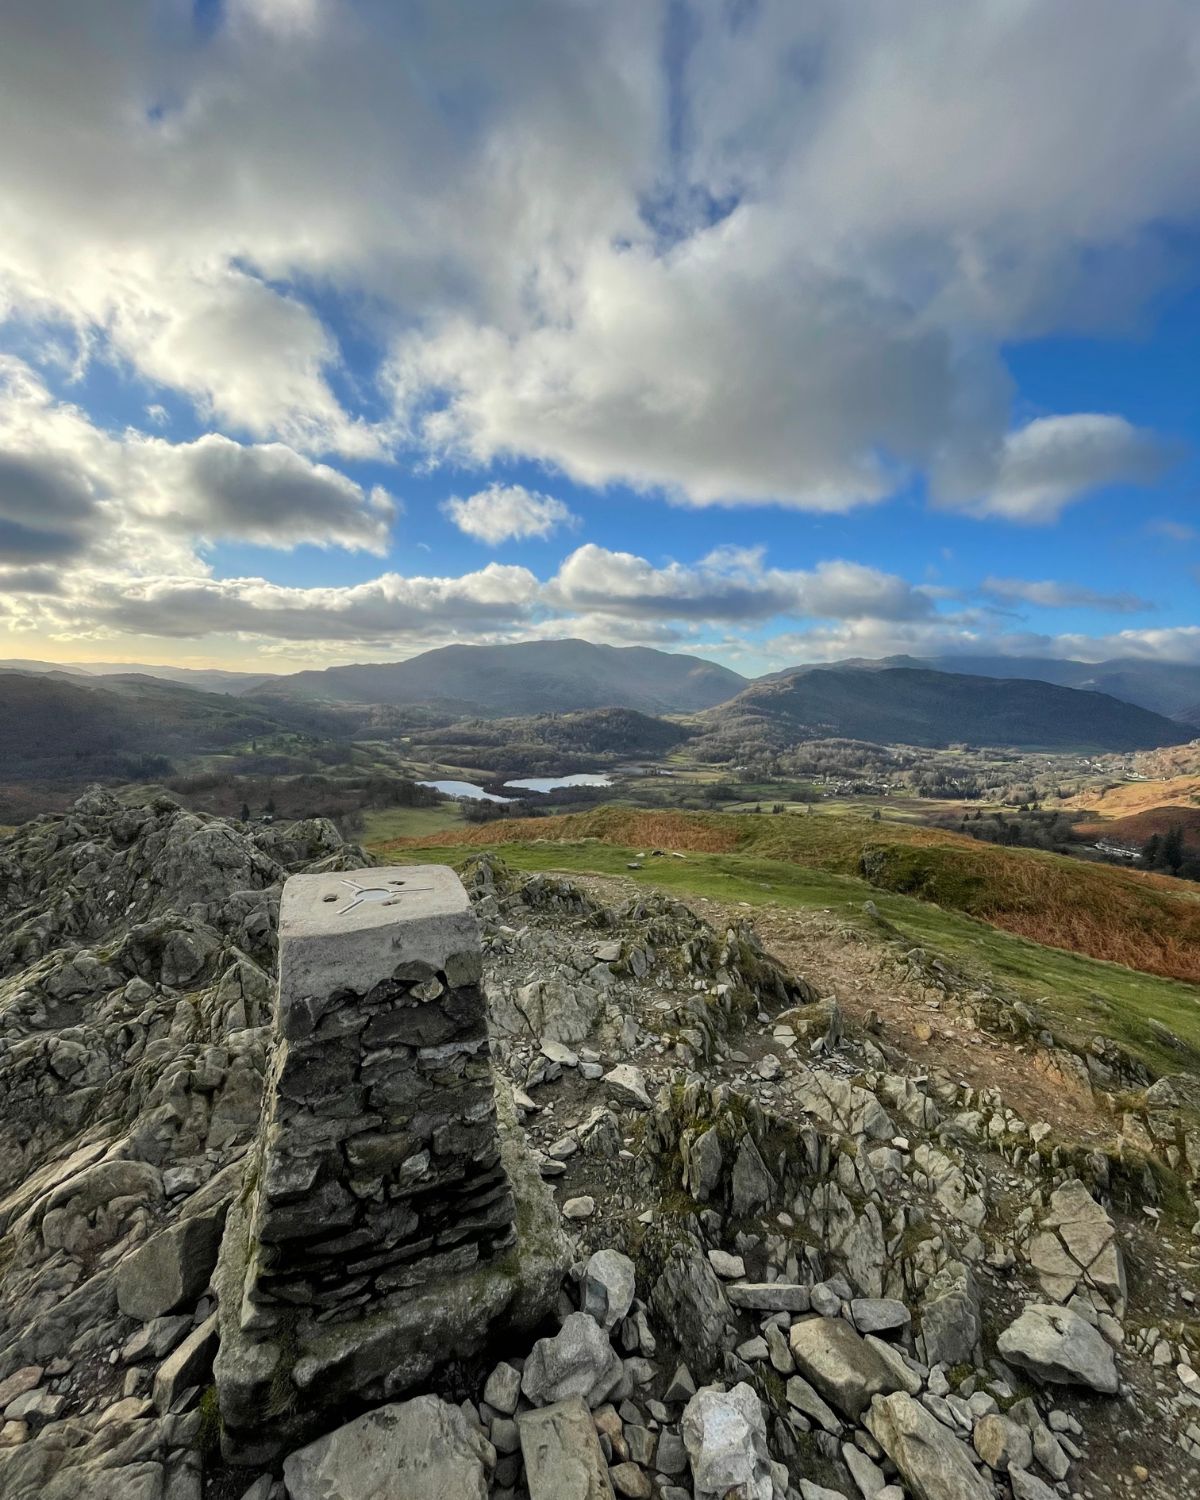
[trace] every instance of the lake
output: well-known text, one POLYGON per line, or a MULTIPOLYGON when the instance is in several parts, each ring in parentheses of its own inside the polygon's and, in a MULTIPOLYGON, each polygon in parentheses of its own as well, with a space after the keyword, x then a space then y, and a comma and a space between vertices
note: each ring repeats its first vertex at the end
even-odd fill
POLYGON ((556 778, 535 777, 504 782, 505 788, 546 793, 560 788, 581 787, 608 787, 613 784, 611 778, 605 775, 585 773, 556 778))
POLYGON ((477 785, 463 781, 452 780, 420 781, 419 785, 437 790, 448 796, 471 800, 479 800, 497 803, 509 803, 517 799, 492 794, 477 785))

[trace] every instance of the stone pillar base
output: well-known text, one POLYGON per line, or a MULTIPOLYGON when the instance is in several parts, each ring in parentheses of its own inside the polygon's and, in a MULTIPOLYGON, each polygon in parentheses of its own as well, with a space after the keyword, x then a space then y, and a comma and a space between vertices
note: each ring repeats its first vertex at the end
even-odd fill
POLYGON ((522 1336, 550 1318, 574 1251, 561 1229, 560 1211, 527 1149, 507 1089, 497 1096, 497 1122, 501 1154, 516 1204, 515 1243, 502 1258, 464 1273, 446 1276, 397 1307, 379 1309, 349 1324, 318 1325, 307 1317, 296 1317, 279 1335, 265 1338, 245 1332, 238 1317, 246 1269, 247 1218, 245 1201, 233 1205, 227 1222, 215 1281, 219 1299, 221 1339, 214 1370, 222 1425, 222 1454, 230 1464, 267 1464, 364 1408, 397 1398, 430 1380, 439 1368, 452 1361, 471 1358, 507 1335, 522 1336))

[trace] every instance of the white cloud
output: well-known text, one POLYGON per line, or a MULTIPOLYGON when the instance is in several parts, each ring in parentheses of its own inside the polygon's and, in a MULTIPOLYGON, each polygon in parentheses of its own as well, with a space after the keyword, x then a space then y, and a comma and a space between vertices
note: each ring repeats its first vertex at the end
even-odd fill
MULTIPOLYGON (((937 505, 1014 522, 1048 521, 1100 485, 1151 483, 1167 453, 1121 415, 1064 411, 1012 428, 1020 396, 1002 362, 1006 345, 1049 331, 1123 331, 1178 274, 1200 209, 1195 0, 1059 0, 1052 6, 982 0, 684 6, 688 46, 664 62, 668 0, 478 5, 469 0, 227 0, 202 36, 190 7, 9 0, 0 55, 0 134, 22 148, 0 152, 0 317, 64 379, 107 360, 145 408, 151 432, 111 432, 15 360, 0 368, 0 589, 21 630, 235 632, 314 643, 425 641, 462 629, 508 637, 576 628, 625 639, 694 640, 711 619, 748 635, 772 618, 818 621, 811 649, 843 654, 995 643, 995 611, 944 613, 952 594, 845 560, 780 569, 752 550, 660 565, 631 550, 579 547, 546 583, 519 569, 411 579, 394 572, 337 590, 289 589, 270 579, 212 579, 205 546, 223 539, 386 552, 396 501, 314 460, 329 455, 476 463, 521 456, 600 488, 619 480, 690 506, 768 502, 826 514, 879 503, 924 478, 937 505), (187 401, 212 433, 172 442, 170 418, 187 401)), ((457 524, 491 545, 569 523, 549 494, 462 485, 457 524)), ((1123 608, 1122 598, 1033 581, 1015 602, 1123 608)), ((1128 650, 1190 651, 1188 635, 1130 634, 1128 650)))
POLYGON ((324 19, 331 19, 332 6, 328 0, 225 0, 234 23, 257 25, 267 31, 313 33, 324 19))
POLYGON ((897 577, 863 565, 841 561, 821 562, 813 571, 791 571, 764 567, 762 550, 721 549, 692 567, 674 562, 658 569, 642 557, 587 544, 568 556, 547 588, 547 599, 561 609, 634 618, 752 623, 782 615, 846 619, 874 616, 893 620, 917 618, 930 614, 933 607, 926 594, 897 577))
POLYGON ((1200 132, 1194 0, 1063 0, 1052 6, 949 0, 923 4, 689 6, 687 47, 669 71, 662 61, 666 3, 624 0, 601 6, 518 0, 499 8, 446 0, 337 6, 325 0, 236 0, 201 42, 183 5, 150 22, 143 6, 11 0, 0 67, 0 132, 23 147, 0 156, 0 308, 25 321, 74 330, 86 359, 111 358, 187 397, 235 435, 284 441, 300 452, 384 453, 397 441, 476 459, 519 452, 595 485, 622 479, 693 504, 763 500, 830 512, 883 499, 914 472, 972 472, 991 453, 995 487, 939 490, 980 513, 1023 519, 1053 515, 1069 497, 1128 473, 1125 454, 1075 426, 1068 454, 1046 452, 1051 433, 1026 430, 1005 445, 1013 394, 997 353, 1002 342, 1049 330, 1124 327, 1181 265, 1175 228, 1200 213, 1193 144, 1200 132), (348 381, 339 332, 347 328, 386 349, 396 420, 381 416, 369 361, 348 381))
MULTIPOLYGON (((294 645, 309 662, 395 658, 454 641, 508 641, 577 636, 600 642, 653 645, 710 656, 753 671, 808 661, 907 654, 918 656, 1040 655, 1097 661, 1115 656, 1200 661, 1200 626, 1135 629, 1107 635, 1053 634, 1004 629, 994 610, 939 611, 927 588, 861 565, 829 560, 806 570, 771 569, 759 550, 722 549, 694 564, 653 565, 645 558, 587 545, 570 554, 554 576, 543 582, 527 569, 494 563, 462 576, 380 574, 357 584, 308 587, 285 586, 264 578, 213 579, 200 567, 130 576, 105 556, 66 570, 34 566, 0 566, 0 619, 11 636, 24 634, 57 644, 50 655, 64 655, 61 643, 88 643, 94 656, 100 642, 205 642, 225 656, 255 649, 274 658, 294 645)), ((108 657, 129 650, 120 644, 105 648, 108 657)))
POLYGON ((661 488, 681 502, 697 505, 774 501, 816 511, 840 511, 886 498, 907 466, 921 463, 951 423, 957 377, 951 341, 906 308, 836 275, 794 265, 793 251, 782 244, 766 255, 756 212, 747 208, 665 257, 627 248, 599 247, 587 257, 561 306, 515 336, 459 318, 399 344, 390 370, 399 403, 418 403, 415 430, 432 451, 478 463, 524 455, 558 466, 578 482, 600 486, 619 479, 639 488, 661 488), (441 403, 427 409, 429 388, 441 393, 441 403))
POLYGON ((1160 228, 1195 213, 1200 195, 1186 140, 1195 123, 1196 32, 1191 0, 1154 0, 1132 13, 1122 0, 1065 0, 1053 6, 980 0, 933 0, 918 7, 868 0, 850 7, 768 1, 749 10, 700 9, 689 63, 688 164, 710 191, 781 203, 792 215, 791 227, 823 260, 856 267, 942 315, 1007 334, 1080 323, 1109 326, 1125 318, 1171 261, 1160 228))
POLYGON ((380 487, 369 492, 330 466, 311 462, 283 444, 242 445, 218 434, 209 434, 191 443, 173 445, 151 438, 126 440, 122 457, 133 488, 128 498, 139 512, 190 534, 216 538, 236 538, 279 549, 304 542, 385 553, 397 503, 380 487))
POLYGON ((12 568, 0 567, 0 598, 5 595, 15 596, 19 594, 48 595, 58 593, 61 583, 60 574, 54 568, 33 566, 12 568))
POLYGON ((1115 483, 1148 484, 1160 474, 1169 458, 1168 448, 1152 434, 1117 416, 1096 413, 1039 418, 1006 436, 991 466, 980 478, 980 493, 973 496, 961 488, 963 479, 945 477, 944 482, 961 486, 957 495, 945 494, 942 503, 974 514, 1030 523, 1055 521, 1064 507, 1091 491, 1115 483))
POLYGON ((115 436, 95 426, 78 407, 56 401, 37 375, 19 360, 0 358, 0 560, 29 562, 104 557, 132 572, 176 568, 192 541, 241 540, 279 549, 306 543, 385 553, 397 503, 380 488, 369 492, 336 470, 303 457, 282 443, 242 445, 220 434, 210 434, 179 444, 131 430, 115 436))
POLYGON ((810 661, 835 661, 853 657, 876 658, 894 655, 921 657, 958 657, 968 672, 971 656, 1040 657, 1098 662, 1116 658, 1138 658, 1149 661, 1200 662, 1200 626, 1166 627, 1159 629, 1131 629, 1103 635, 1001 631, 968 617, 917 622, 891 622, 872 619, 818 626, 811 629, 777 634, 758 648, 758 655, 772 666, 780 667, 810 661))
POLYGON ((0 446, 0 561, 27 563, 63 562, 82 551, 100 520, 93 489, 87 476, 69 456, 21 451, 0 446))
POLYGON ((450 639, 459 631, 474 632, 500 625, 510 628, 528 615, 537 597, 537 581, 527 569, 490 564, 480 571, 457 578, 381 576, 363 584, 330 588, 281 586, 262 579, 160 578, 134 583, 115 598, 94 601, 87 606, 98 623, 114 630, 141 635, 184 637, 231 632, 244 632, 296 641, 340 639, 362 643, 394 642, 397 637, 419 643, 423 638, 450 639))
POLYGON ((1044 519, 1094 485, 1145 477, 1152 464, 1087 414, 1049 419, 1005 440, 1012 394, 993 341, 1064 326, 1111 326, 1125 320, 1171 265, 1160 226, 1196 214, 1197 192, 1184 118, 1200 125, 1187 64, 1195 36, 1186 3, 1159 3, 1137 17, 1110 0, 1098 8, 940 4, 914 11, 882 3, 845 8, 763 4, 736 12, 697 9, 680 98, 682 158, 668 175, 665 236, 611 236, 554 276, 534 280, 528 317, 505 324, 456 314, 407 335, 391 366, 400 404, 415 406, 415 429, 435 450, 484 462, 497 455, 531 454, 592 485, 620 479, 696 504, 769 501, 833 512, 886 497, 913 468, 937 471, 945 499, 977 514, 1044 519), (735 206, 714 224, 705 207, 724 199, 735 206))
POLYGON ((281 293, 242 271, 227 269, 219 273, 138 284, 130 277, 111 307, 109 329, 115 349, 151 380, 192 397, 200 413, 257 437, 277 436, 305 450, 335 451, 354 457, 377 456, 384 448, 379 432, 345 414, 329 386, 326 371, 340 361, 337 345, 314 312, 296 298, 281 293))
POLYGON ((0 249, 0 311, 69 324, 93 357, 113 356, 190 397, 236 431, 349 454, 377 451, 389 430, 355 420, 334 383, 342 360, 338 341, 315 304, 318 295, 372 340, 452 302, 497 312, 524 299, 532 264, 552 238, 562 249, 637 223, 637 192, 657 169, 645 156, 658 102, 657 16, 632 4, 564 12, 537 2, 494 8, 420 2, 410 11, 376 0, 351 8, 301 0, 243 0, 221 13, 215 33, 201 42, 183 5, 154 21, 136 4, 100 14, 83 0, 16 0, 7 9, 0 72, 0 131, 26 146, 0 159, 6 225, 0 249))
POLYGON ((767 568, 759 551, 721 550, 691 566, 672 563, 658 569, 642 558, 589 545, 572 552, 552 579, 542 583, 528 569, 495 563, 459 577, 405 576, 389 572, 355 585, 290 588, 262 578, 216 579, 197 569, 125 579, 117 589, 103 567, 81 567, 70 577, 61 595, 43 605, 46 628, 181 639, 236 633, 295 641, 342 641, 394 650, 492 632, 497 638, 543 638, 577 633, 595 639, 668 645, 689 641, 717 621, 743 630, 775 617, 904 621, 932 616, 932 601, 898 577, 850 563, 824 561, 809 572, 767 568))
POLYGON ((493 484, 465 499, 455 496, 444 502, 442 509, 463 533, 489 545, 496 546, 513 539, 546 538, 556 529, 577 524, 577 519, 562 501, 518 485, 493 484))
POLYGON ((1047 654, 1096 661, 1117 657, 1136 657, 1149 661, 1164 660, 1200 663, 1200 626, 1179 626, 1154 629, 1130 629, 1099 637, 1069 634, 1053 637, 1052 648, 1047 654))
POLYGON ((1136 613, 1154 609, 1154 603, 1129 593, 1105 593, 1085 586, 1051 580, 1029 580, 989 577, 981 585, 982 592, 998 600, 1025 603, 1044 608, 1091 608, 1117 613, 1136 613))

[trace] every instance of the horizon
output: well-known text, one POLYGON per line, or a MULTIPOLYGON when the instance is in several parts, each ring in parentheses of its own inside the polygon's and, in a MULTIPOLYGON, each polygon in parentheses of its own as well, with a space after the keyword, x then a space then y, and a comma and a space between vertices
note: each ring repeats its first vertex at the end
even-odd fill
POLYGON ((412 657, 436 646, 576 638, 695 655, 751 676, 849 658, 997 656, 1200 663, 1200 185, 1193 168, 1200 113, 1194 7, 1186 0, 1069 0, 1051 9, 944 0, 910 13, 870 0, 852 18, 825 4, 479 4, 324 0, 147 0, 118 8, 18 0, 0 22, 0 189, 9 214, 0 254, 0 658, 276 673, 412 657))
MULTIPOLYGON (((299 672, 328 670, 333 666, 371 667, 396 665, 447 646, 468 647, 494 645, 549 645, 576 642, 589 645, 606 645, 616 649, 651 649, 666 655, 684 656, 716 666, 727 667, 716 655, 679 647, 646 647, 633 643, 590 642, 583 637, 561 636, 528 641, 479 642, 457 641, 435 646, 424 646, 402 657, 362 658, 336 663, 301 663, 291 667, 259 670, 213 662, 121 660, 101 655, 92 658, 0 657, 0 670, 22 670, 22 663, 53 667, 110 668, 109 676, 121 671, 154 670, 239 673, 250 676, 284 676, 299 672)), ((902 665, 908 661, 923 669, 962 675, 973 675, 969 670, 972 660, 1010 660, 1015 664, 1040 660, 1101 667, 1123 659, 1052 657, 1040 658, 979 651, 926 658, 902 652, 876 657, 861 656, 807 660, 797 659, 763 673, 740 673, 747 681, 805 667, 836 667, 858 663, 902 665)), ((1184 658, 1154 658, 1155 665, 1192 667, 1199 664, 1184 658)), ((995 677, 995 673, 983 673, 981 677, 995 677)), ((1020 672, 1013 673, 1014 678, 1021 680, 1020 672)), ((1136 662, 1137 658, 1124 658, 1128 662, 1136 662)))

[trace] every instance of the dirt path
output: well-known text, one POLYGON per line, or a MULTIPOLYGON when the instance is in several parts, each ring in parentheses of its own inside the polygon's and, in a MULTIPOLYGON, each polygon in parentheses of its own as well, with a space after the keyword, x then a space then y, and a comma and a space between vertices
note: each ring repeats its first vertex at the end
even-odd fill
MULTIPOLYGON (((831 912, 801 911, 766 904, 752 908, 690 895, 685 903, 716 927, 749 918, 765 945, 788 969, 810 981, 822 996, 834 996, 851 1023, 862 1029, 871 1010, 879 1017, 881 1041, 903 1056, 913 1072, 942 1072, 977 1089, 998 1088, 1006 1104, 1030 1124, 1045 1120, 1063 1138, 1090 1142, 1112 1136, 1113 1122, 1091 1095, 1071 1086, 1048 1062, 1047 1056, 1009 1038, 981 1030, 958 1012, 950 998, 938 1005, 911 991, 895 972, 887 948, 863 933, 848 934, 844 922, 831 912)), ((560 872, 608 903, 646 893, 646 884, 609 876, 560 872)))

